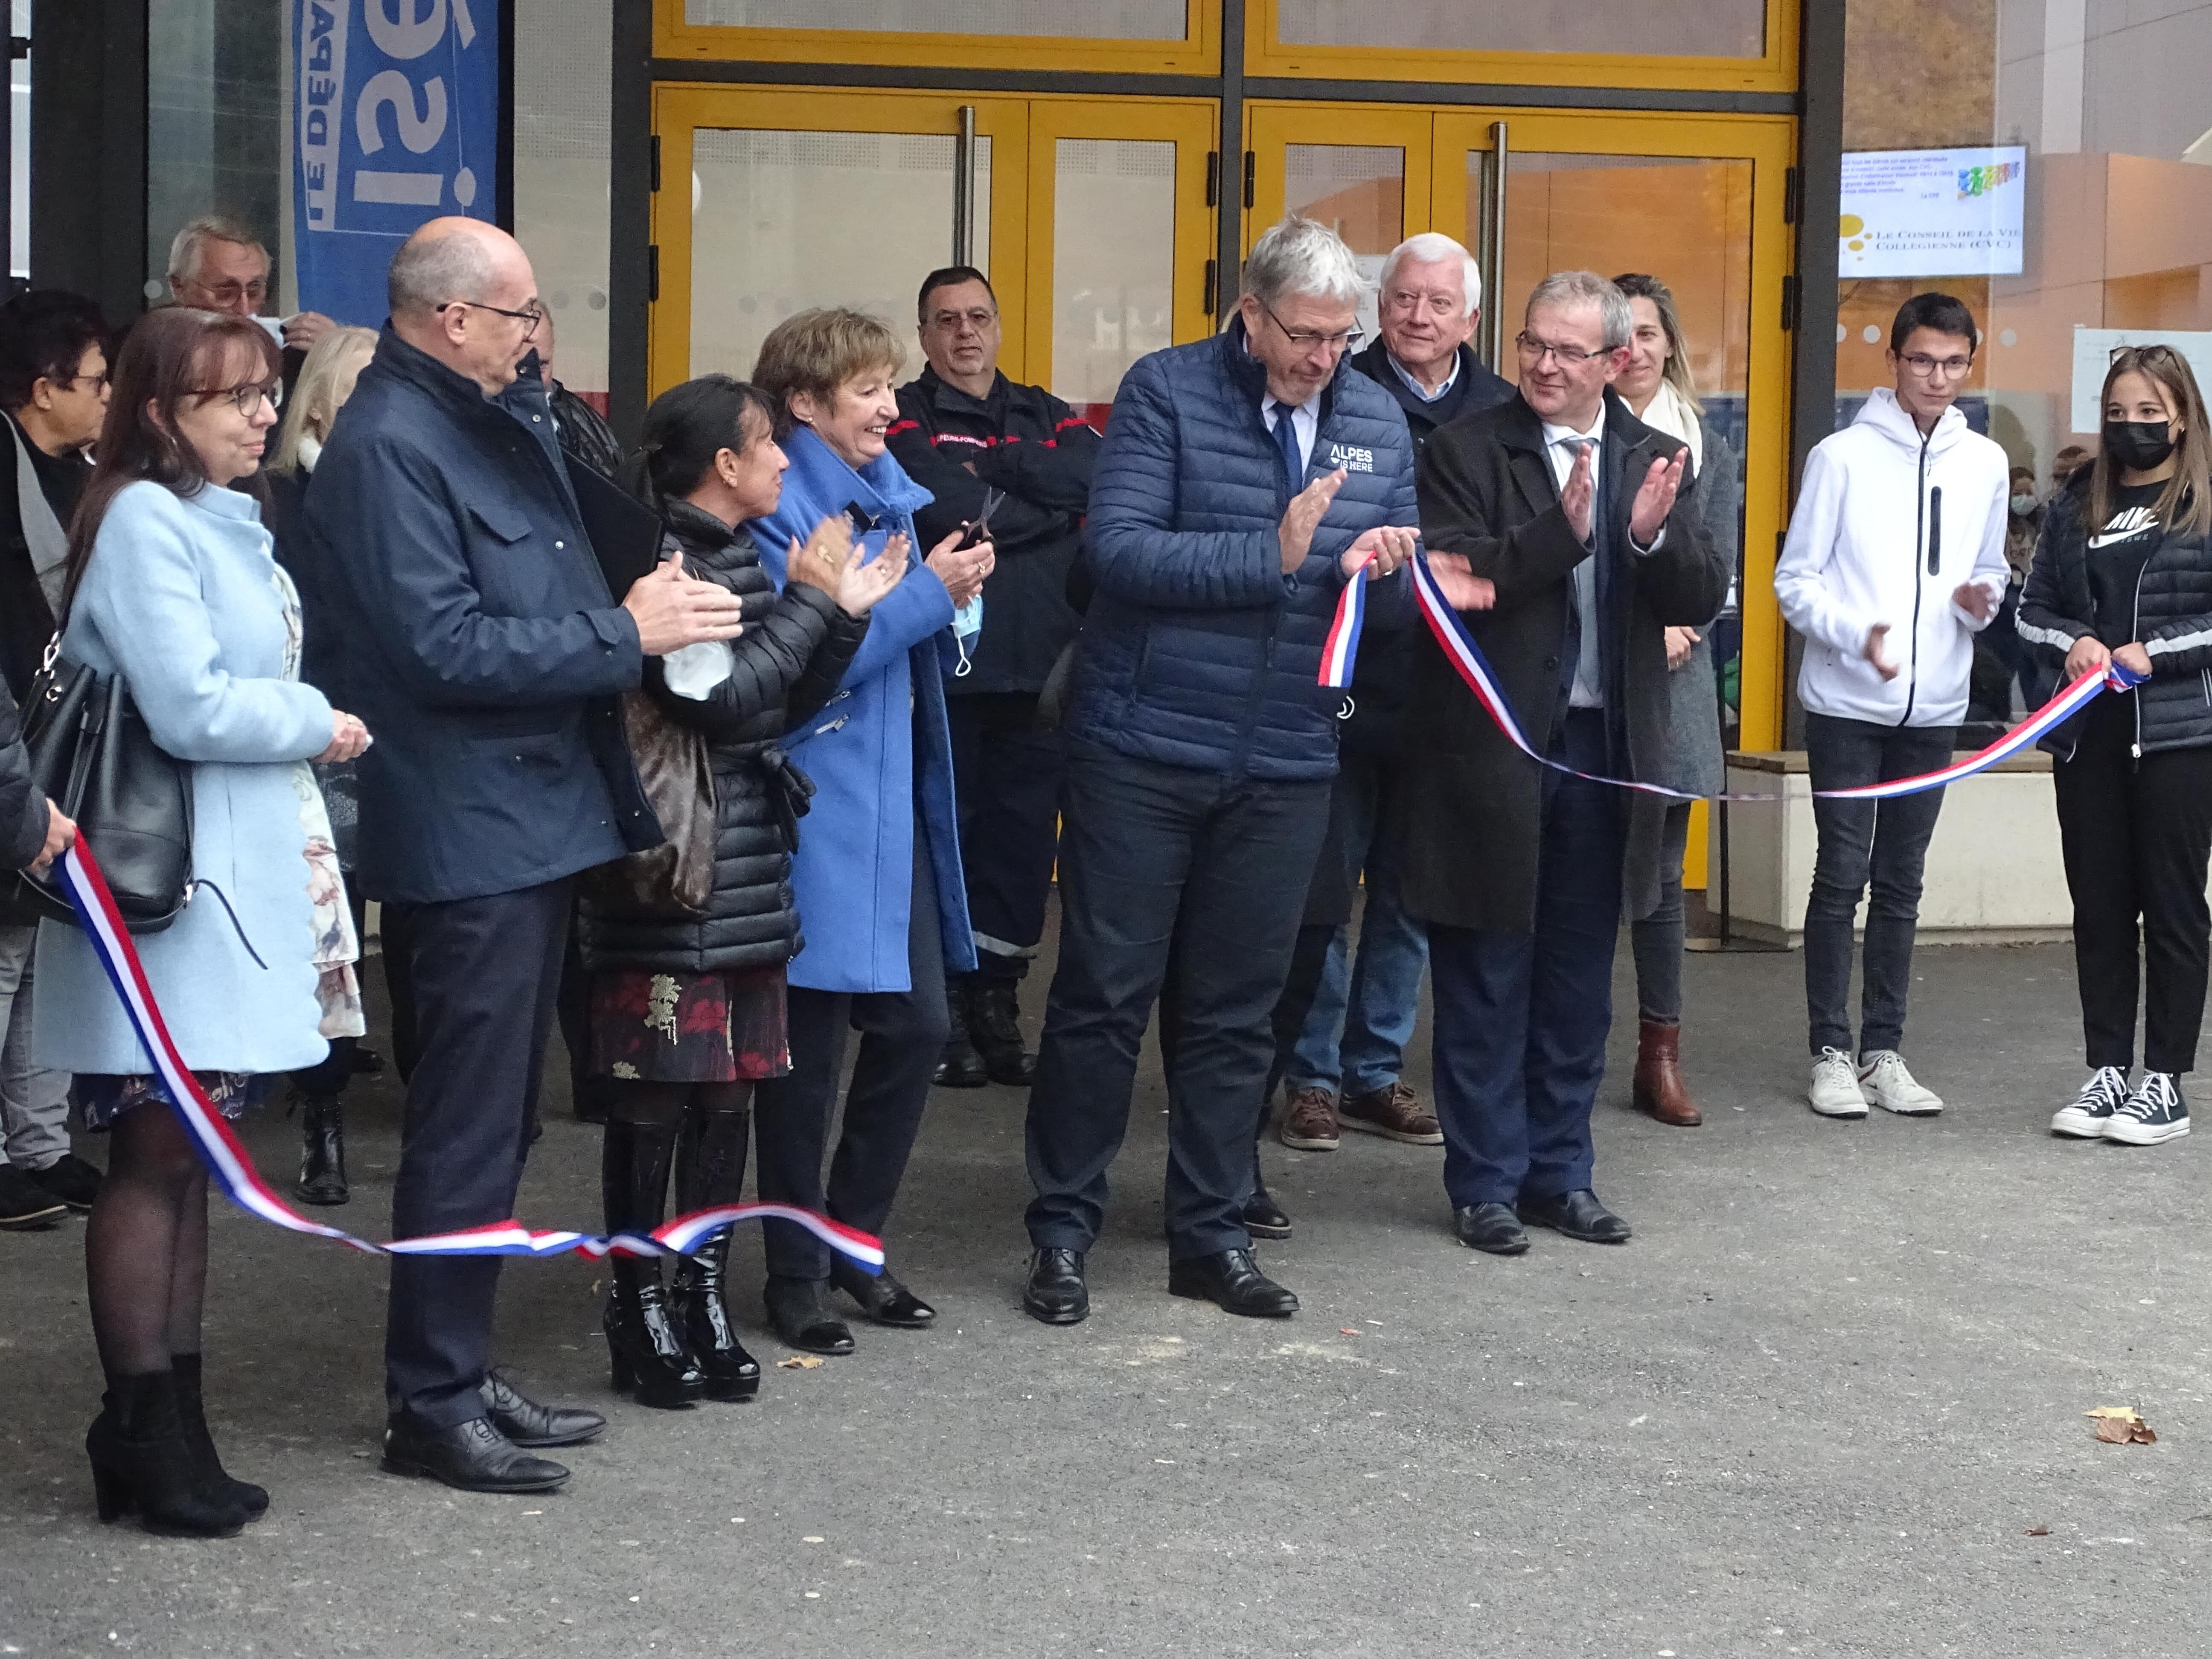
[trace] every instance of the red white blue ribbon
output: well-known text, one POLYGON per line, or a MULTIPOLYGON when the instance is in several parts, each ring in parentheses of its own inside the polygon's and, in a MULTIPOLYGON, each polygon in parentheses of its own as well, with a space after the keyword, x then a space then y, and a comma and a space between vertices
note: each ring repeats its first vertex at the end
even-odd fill
MULTIPOLYGON (((1540 753, 1525 733, 1486 657, 1460 616, 1442 593, 1425 554, 1417 550, 1407 566, 1421 614, 1447 659, 1509 742, 1536 763, 1571 776, 1677 800, 1711 799, 1733 801, 1767 801, 1780 798, 1769 793, 1727 793, 1704 797, 1638 781, 1609 778, 1570 768, 1540 753)), ((1912 776, 1848 788, 1813 792, 1821 799, 1879 799, 1938 788, 1976 774, 2035 744, 2106 690, 2125 691, 2146 678, 2115 662, 2101 674, 2084 676, 1990 745, 1944 768, 1912 776)), ((1364 581, 1356 578, 1346 585, 1328 641, 1318 683, 1338 688, 1350 684, 1364 607, 1364 581)))
POLYGON ((513 1219, 454 1231, 379 1243, 301 1216, 276 1195, 184 1060, 170 1035, 133 944, 92 853, 81 840, 59 860, 62 884, 215 1184, 236 1205, 261 1219, 289 1231, 326 1238, 371 1255, 550 1256, 574 1252, 593 1257, 687 1255, 737 1222, 778 1218, 805 1228, 871 1273, 880 1271, 885 1257, 878 1239, 814 1212, 781 1204, 758 1202, 716 1206, 677 1217, 647 1234, 595 1235, 529 1229, 513 1219))

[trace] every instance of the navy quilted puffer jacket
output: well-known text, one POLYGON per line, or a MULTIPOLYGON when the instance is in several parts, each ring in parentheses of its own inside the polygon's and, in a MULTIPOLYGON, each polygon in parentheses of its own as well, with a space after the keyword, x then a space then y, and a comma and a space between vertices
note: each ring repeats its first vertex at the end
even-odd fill
MULTIPOLYGON (((1096 592, 1086 617, 1066 724, 1070 735, 1143 759, 1226 775, 1285 780, 1332 776, 1337 767, 1336 718, 1344 694, 1316 687, 1321 654, 1342 585, 1335 561, 1356 538, 1378 524, 1417 525, 1413 448, 1403 414, 1389 394, 1344 362, 1323 394, 1307 479, 1344 467, 1347 474, 1295 576, 1282 574, 1277 529, 1292 491, 1263 415, 1265 368, 1246 352, 1241 320, 1216 337, 1150 354, 1121 380, 1092 482, 1084 545, 1096 592)), ((1399 604, 1402 573, 1370 591, 1369 605, 1399 604)))

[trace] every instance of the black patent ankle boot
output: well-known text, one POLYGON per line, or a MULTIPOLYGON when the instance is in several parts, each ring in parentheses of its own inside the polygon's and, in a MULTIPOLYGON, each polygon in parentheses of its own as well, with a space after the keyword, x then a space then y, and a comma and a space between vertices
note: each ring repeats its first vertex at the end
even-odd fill
POLYGON ((249 1521, 259 1520, 269 1507, 269 1493, 258 1485, 234 1479, 223 1468, 205 1419, 202 1389, 203 1359, 199 1353, 172 1355, 172 1368, 180 1427, 205 1493, 240 1508, 249 1521))
POLYGON ((136 1510, 149 1532, 191 1536, 231 1536, 240 1531, 248 1517, 244 1509, 211 1493, 204 1483, 182 1428, 173 1372, 167 1371, 112 1376, 101 1414, 90 1425, 84 1443, 92 1470, 100 1519, 108 1522, 136 1510))
POLYGON ((726 1232, 681 1263, 675 1274, 671 1310, 702 1375, 706 1397, 722 1401, 744 1401, 757 1394, 761 1380, 761 1367, 741 1343, 729 1319, 725 1293, 728 1237, 726 1232))
POLYGON ((307 1096, 301 1106, 303 1141, 302 1167, 294 1191, 303 1202, 319 1206, 339 1206, 349 1202, 349 1189, 345 1170, 342 1102, 336 1096, 307 1096))
MULTIPOLYGON (((649 1407, 676 1408, 691 1405, 704 1394, 704 1378, 669 1313, 658 1258, 617 1255, 609 1258, 614 1285, 603 1317, 614 1386, 649 1407)), ((618 1113, 611 1115, 605 1129, 601 1170, 606 1228, 610 1233, 647 1234, 660 1224, 677 1127, 673 1122, 629 1122, 618 1113)))

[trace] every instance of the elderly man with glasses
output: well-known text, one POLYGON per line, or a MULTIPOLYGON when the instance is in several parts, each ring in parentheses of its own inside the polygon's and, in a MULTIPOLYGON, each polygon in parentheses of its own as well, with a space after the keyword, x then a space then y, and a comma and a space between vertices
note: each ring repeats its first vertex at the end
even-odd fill
MULTIPOLYGON (((1528 1249, 1528 1222, 1588 1243, 1625 1243, 1631 1229, 1595 1197, 1590 1117, 1609 1031, 1612 968, 1622 900, 1627 791, 1540 765, 1512 745, 1456 677, 1434 640, 1424 640, 1415 661, 1405 736, 1408 763, 1399 804, 1404 903, 1429 929, 1433 999, 1433 1088, 1445 1142, 1444 1179, 1461 1242, 1494 1255, 1528 1249)), ((1658 687, 1638 682, 1632 664, 1665 665, 1663 650, 1630 651, 1631 635, 1707 621, 1723 601, 1729 572, 1703 525, 1686 449, 1636 420, 1610 386, 1627 361, 1632 320, 1628 300, 1602 276, 1574 270, 1549 276, 1531 294, 1516 343, 1520 390, 1511 401, 1450 422, 1423 447, 1419 477, 1423 532, 1438 570, 1462 567, 1495 583, 1495 610, 1467 620, 1532 744, 1559 767, 1616 780, 1651 776, 1664 757, 1658 687)))
MULTIPOLYGON (((216 214, 197 217, 180 228, 172 242, 167 275, 173 300, 179 305, 259 318, 270 292, 271 258, 253 231, 228 215, 216 214)), ((288 354, 286 383, 295 378, 303 355, 337 325, 328 315, 304 310, 289 318, 265 321, 288 354)))
MULTIPOLYGON (((538 370, 532 342, 544 316, 529 259, 513 238, 478 221, 446 217, 422 226, 396 254, 388 277, 391 319, 325 448, 303 499, 307 529, 343 590, 350 623, 337 674, 378 739, 360 766, 360 884, 410 935, 420 1053, 410 1079, 392 1227, 402 1239, 483 1225, 512 1216, 554 1001, 575 873, 663 840, 624 743, 616 697, 640 684, 643 659, 740 632, 738 598, 665 563, 616 601, 592 555, 544 399, 511 396, 519 376, 538 370)), ((605 1426, 596 1413, 537 1405, 487 1366, 499 1259, 399 1256, 392 1266, 386 1360, 388 1417, 384 1468, 474 1491, 528 1492, 557 1488, 568 1471, 532 1450, 588 1441, 605 1426)))
POLYGON ((1323 225, 1293 216, 1263 234, 1247 260, 1237 316, 1220 335, 1145 356, 1122 379, 1094 477, 1084 538, 1095 591, 1080 641, 1066 725, 1069 745, 1060 858, 1061 937, 1027 1119, 1031 1260, 1023 1304, 1041 1322, 1070 1324, 1088 1314, 1085 1255, 1104 1224, 1108 1170, 1126 1132, 1139 1043, 1173 954, 1166 1202, 1170 1291, 1251 1316, 1288 1316, 1298 1300, 1256 1267, 1241 1211, 1252 1183, 1252 1146, 1274 1047, 1270 1027, 1326 824, 1341 695, 1317 690, 1322 643, 1345 583, 1390 574, 1411 551, 1415 520, 1411 441, 1395 401, 1347 363, 1361 280, 1351 252, 1323 225))

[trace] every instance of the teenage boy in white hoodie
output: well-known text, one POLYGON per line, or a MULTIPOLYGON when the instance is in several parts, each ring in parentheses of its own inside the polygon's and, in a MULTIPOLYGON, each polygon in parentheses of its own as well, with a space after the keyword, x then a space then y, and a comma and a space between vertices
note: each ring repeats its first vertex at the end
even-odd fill
MULTIPOLYGON (((1812 789, 1843 788, 1912 775, 1947 764, 1967 703, 1973 636, 1993 618, 2006 592, 2007 456, 1996 443, 1972 431, 1955 405, 1980 337, 1967 307, 1950 295, 1926 292, 1907 301, 1893 322, 1887 356, 1896 389, 1876 388, 1850 427, 1823 440, 1811 453, 1774 582, 1784 617, 1806 639, 1799 682, 1812 789)), ((1831 1117, 1864 1118, 1870 1103, 1906 1115, 1939 1113, 1943 1102, 1914 1079, 1899 1055, 1925 852, 1942 803, 1940 789, 1880 801, 1814 801, 1818 851, 1803 933, 1814 1111, 1831 1117), (1855 1063, 1848 1005, 1856 911, 1869 889, 1859 1041, 1855 1063)))

